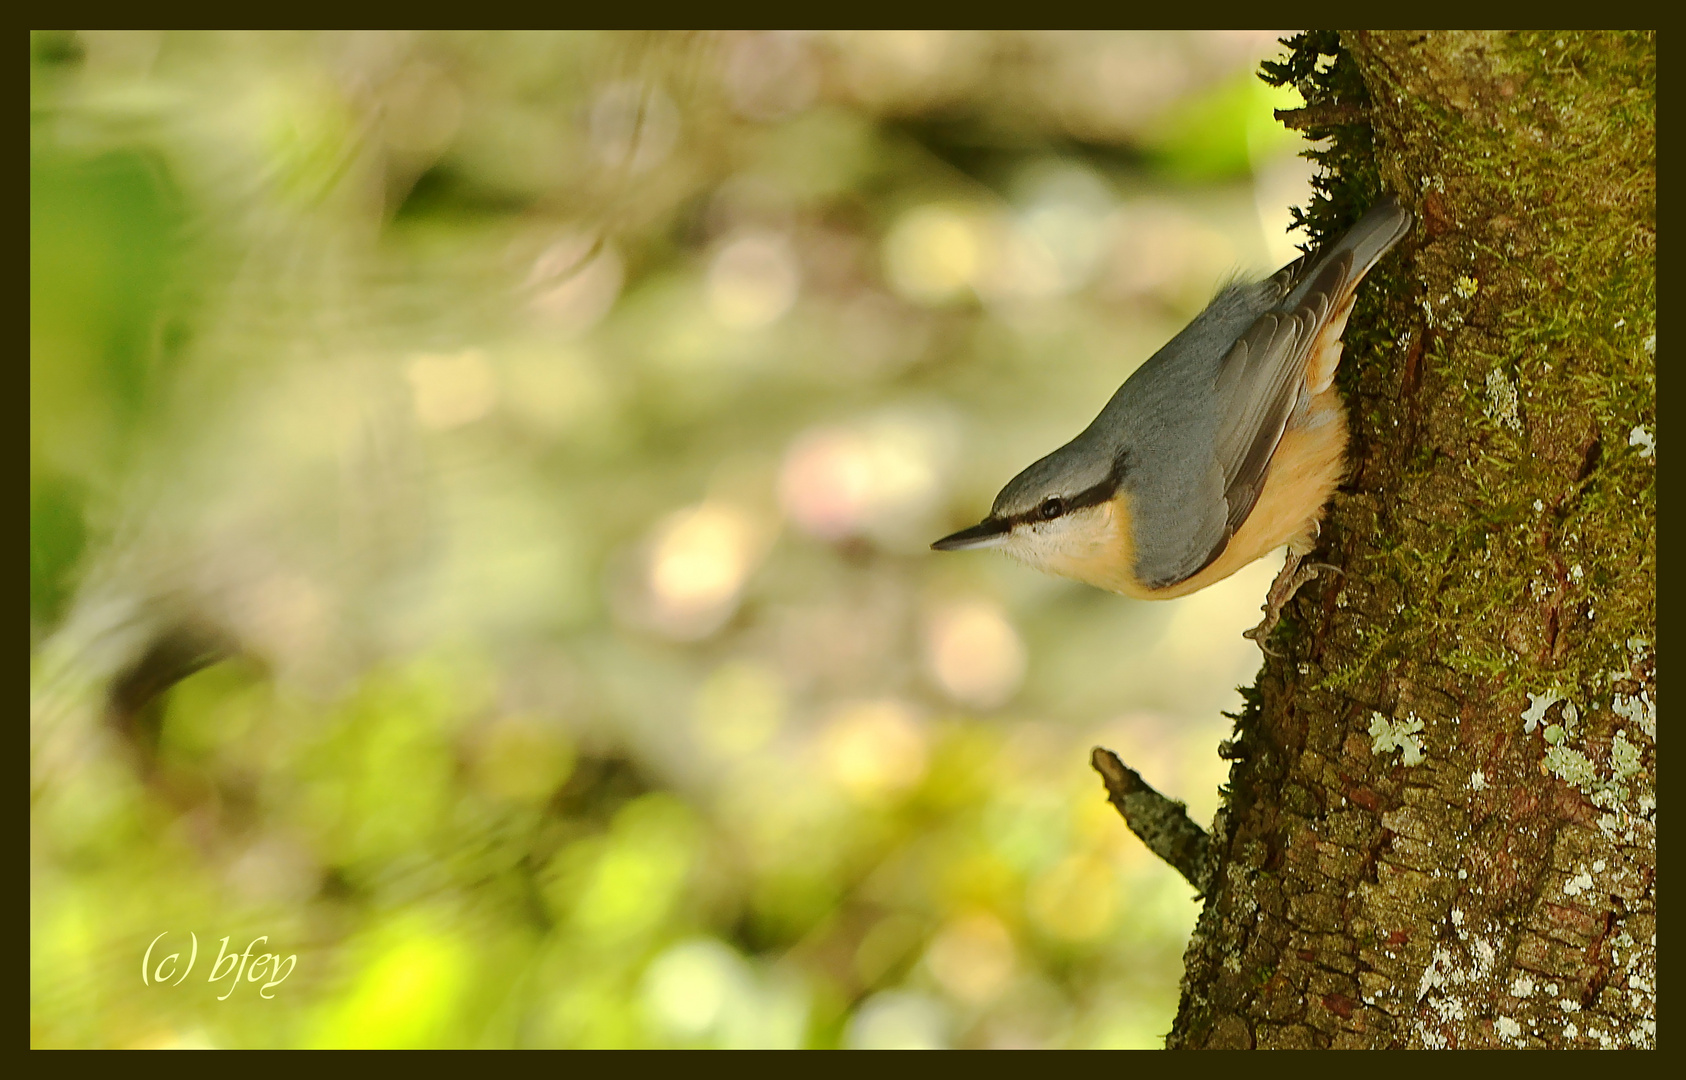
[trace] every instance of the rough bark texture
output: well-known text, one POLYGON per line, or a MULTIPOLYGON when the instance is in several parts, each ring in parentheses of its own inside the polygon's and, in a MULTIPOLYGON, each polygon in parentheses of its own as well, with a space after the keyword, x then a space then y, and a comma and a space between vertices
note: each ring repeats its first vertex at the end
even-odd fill
POLYGON ((1319 556, 1346 569, 1296 598, 1227 753, 1237 758, 1214 831, 1215 882, 1192 941, 1171 1047, 1345 1047, 1652 1046, 1655 1034, 1655 483, 1655 35, 1632 33, 1308 33, 1276 77, 1295 80, 1313 101, 1293 119, 1332 139, 1326 162, 1339 172, 1307 215, 1316 234, 1331 231, 1385 191, 1399 193, 1420 217, 1413 235, 1370 277, 1349 331, 1342 375, 1354 432, 1352 476, 1332 507, 1319 556))

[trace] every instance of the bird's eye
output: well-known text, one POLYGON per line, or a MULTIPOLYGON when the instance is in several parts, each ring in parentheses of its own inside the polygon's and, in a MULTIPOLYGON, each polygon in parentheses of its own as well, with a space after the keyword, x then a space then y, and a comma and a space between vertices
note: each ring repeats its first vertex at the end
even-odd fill
POLYGON ((1063 500, 1058 497, 1050 497, 1042 502, 1039 507, 1039 515, 1044 520, 1051 520, 1060 516, 1064 509, 1063 500))

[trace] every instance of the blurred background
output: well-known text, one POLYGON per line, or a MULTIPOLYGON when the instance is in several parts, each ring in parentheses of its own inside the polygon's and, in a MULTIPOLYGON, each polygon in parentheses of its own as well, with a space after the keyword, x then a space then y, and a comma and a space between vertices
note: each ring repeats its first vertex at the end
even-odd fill
POLYGON ((31 1040, 37 1046, 1158 1046, 1174 1014, 1194 891, 1127 832, 1087 760, 1102 743, 1208 823, 1227 769, 1216 753, 1260 658, 1249 641, 1275 557, 1193 598, 1148 605, 1038 574, 991 553, 935 555, 928 542, 983 515, 1000 484, 1085 426, 1120 382, 1237 272, 1264 273, 1295 257, 1289 207, 1307 202, 1312 167, 1270 113, 1302 103, 1255 78, 1283 33, 282 34, 35 33, 31 47, 31 1040), (280 985, 208 981, 219 952, 256 939, 296 963, 280 985), (179 986, 142 981, 148 943, 185 953, 192 933, 198 965, 179 986))

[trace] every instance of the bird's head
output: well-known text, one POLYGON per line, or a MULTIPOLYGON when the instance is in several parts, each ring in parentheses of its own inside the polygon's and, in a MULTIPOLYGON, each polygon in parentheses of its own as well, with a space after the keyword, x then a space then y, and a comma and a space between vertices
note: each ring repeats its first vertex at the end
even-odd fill
POLYGON ((1128 516, 1120 490, 1122 464, 1115 456, 1086 445, 1081 438, 1032 464, 1007 484, 996 497, 990 514, 980 523, 934 542, 933 549, 943 551, 997 548, 1034 567, 1110 588, 1119 574, 1130 575, 1133 556, 1128 539, 1128 516))

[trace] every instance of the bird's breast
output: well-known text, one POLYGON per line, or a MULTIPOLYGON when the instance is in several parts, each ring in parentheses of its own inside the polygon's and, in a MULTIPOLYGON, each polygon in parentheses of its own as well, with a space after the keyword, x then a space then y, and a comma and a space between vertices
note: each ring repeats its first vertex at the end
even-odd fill
POLYGON ((1060 530, 1045 532, 1036 538, 1034 554, 1027 552, 1019 556, 1047 571, 1114 592, 1138 598, 1148 598, 1157 594, 1141 586, 1136 574, 1136 548, 1134 522, 1129 495, 1121 490, 1111 499, 1088 510, 1060 530))

